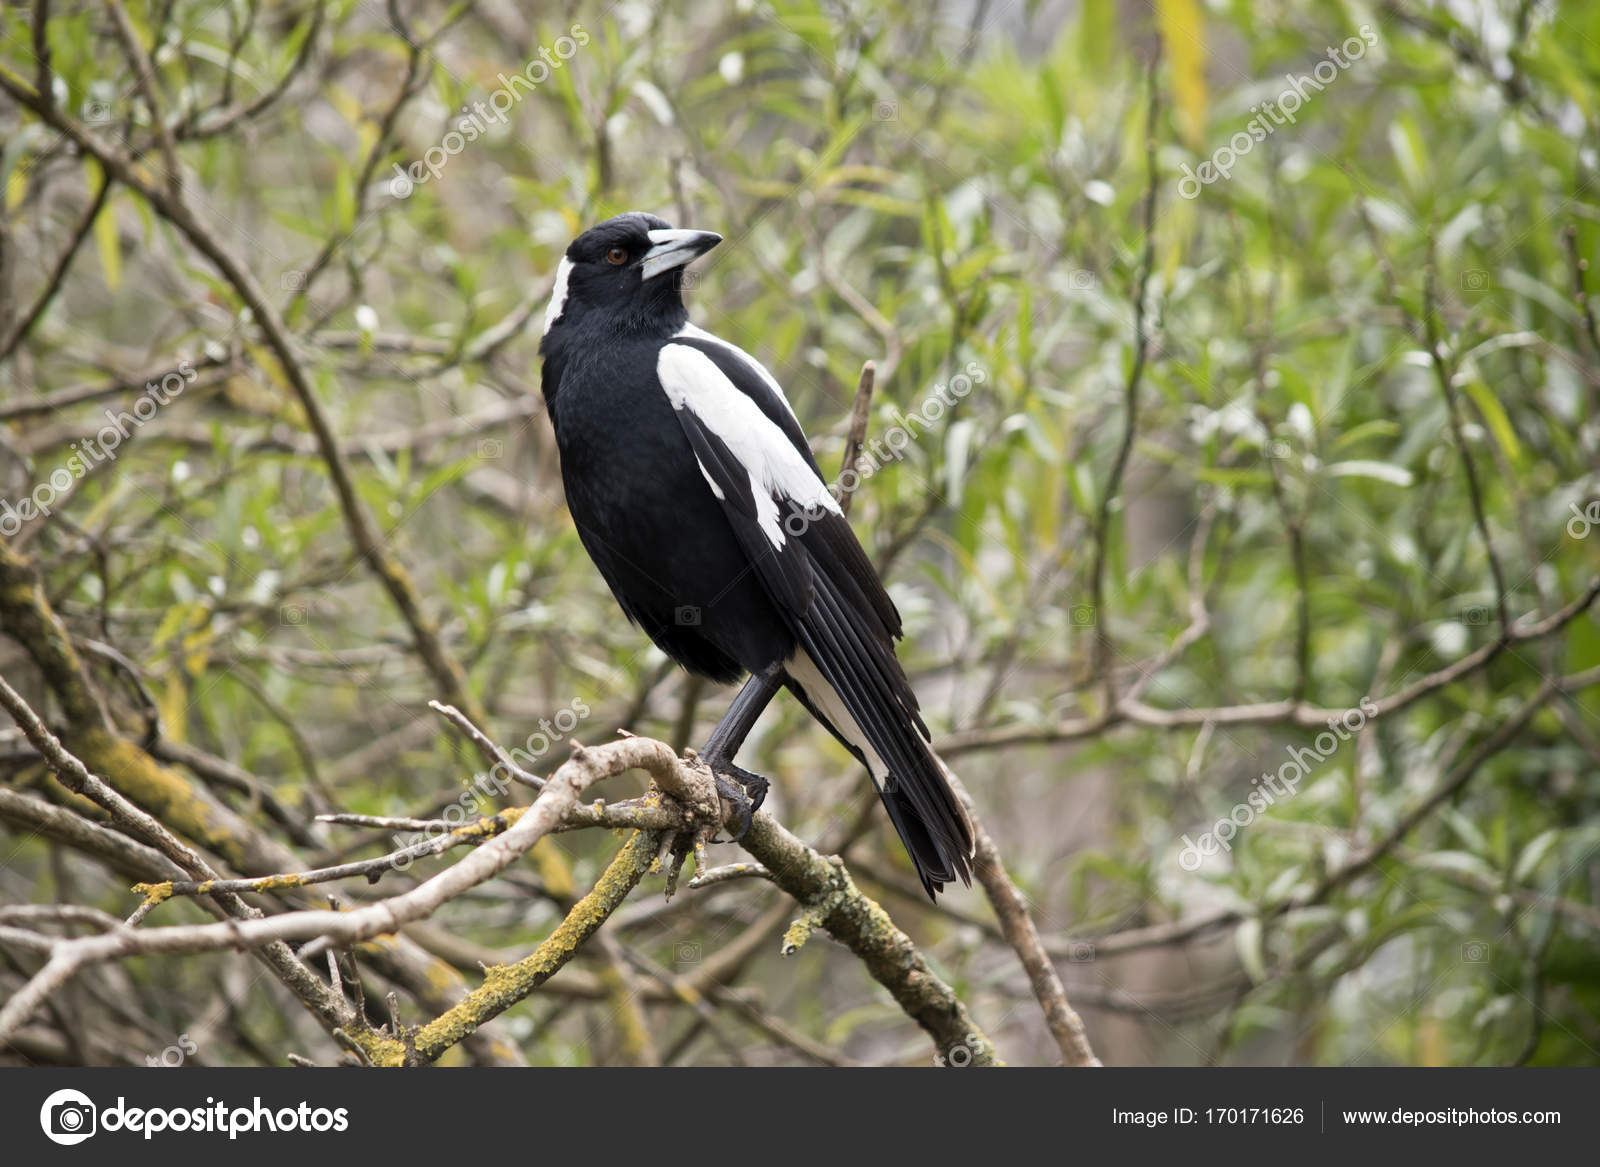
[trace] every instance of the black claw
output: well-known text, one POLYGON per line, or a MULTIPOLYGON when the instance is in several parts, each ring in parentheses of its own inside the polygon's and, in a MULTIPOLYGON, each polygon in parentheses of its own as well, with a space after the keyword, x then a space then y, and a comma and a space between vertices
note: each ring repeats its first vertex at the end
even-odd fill
POLYGON ((753 804, 741 783, 731 775, 714 770, 717 789, 720 796, 733 804, 740 817, 740 830, 727 841, 737 843, 747 834, 752 823, 754 811, 758 804, 753 804))
POLYGON ((740 782, 751 801, 752 814, 760 809, 770 789, 770 782, 763 777, 749 772, 741 770, 738 775, 740 782))
POLYGON ((766 778, 739 767, 729 759, 712 754, 701 756, 716 778, 719 794, 732 803, 739 812, 741 821, 740 829, 729 842, 738 842, 747 834, 752 823, 754 813, 760 809, 770 788, 770 783, 766 778))

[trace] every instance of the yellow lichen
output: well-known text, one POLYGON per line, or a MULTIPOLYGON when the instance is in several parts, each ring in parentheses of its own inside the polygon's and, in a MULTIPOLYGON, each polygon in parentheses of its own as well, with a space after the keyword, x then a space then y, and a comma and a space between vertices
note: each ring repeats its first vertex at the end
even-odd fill
POLYGON ((153 906, 159 905, 172 897, 174 893, 173 885, 171 881, 156 883, 139 883, 132 886, 132 891, 143 896, 146 902, 153 906))
POLYGON ((88 769, 172 830, 223 857, 232 867, 247 869, 254 865, 249 840, 225 809, 205 798, 199 789, 175 771, 159 764, 141 748, 103 729, 93 728, 71 735, 65 745, 82 760, 88 769))
POLYGON ((791 955, 798 951, 808 940, 812 931, 812 926, 809 920, 802 916, 794 920, 785 932, 780 951, 783 956, 791 955))
POLYGON ((531 993, 563 967, 583 943, 607 920, 645 873, 654 855, 655 837, 648 832, 635 832, 605 871, 593 889, 575 905, 555 931, 528 956, 513 964, 486 967, 483 983, 456 1006, 410 1035, 420 1058, 431 1060, 531 993))

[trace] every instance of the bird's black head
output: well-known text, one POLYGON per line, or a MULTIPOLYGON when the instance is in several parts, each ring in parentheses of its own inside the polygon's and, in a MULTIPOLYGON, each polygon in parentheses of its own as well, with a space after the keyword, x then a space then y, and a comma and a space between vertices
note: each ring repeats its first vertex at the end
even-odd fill
POLYGON ((663 218, 641 212, 626 212, 586 230, 570 244, 561 263, 544 324, 546 347, 553 331, 565 333, 584 323, 631 330, 664 329, 669 335, 686 321, 678 275, 683 267, 719 243, 722 237, 712 232, 672 228, 663 218))

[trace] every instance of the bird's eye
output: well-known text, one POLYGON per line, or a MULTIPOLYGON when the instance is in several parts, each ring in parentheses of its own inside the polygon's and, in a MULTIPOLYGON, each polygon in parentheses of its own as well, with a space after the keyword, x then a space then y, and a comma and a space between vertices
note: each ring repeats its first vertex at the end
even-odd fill
POLYGON ((619 247, 613 247, 606 254, 606 259, 610 264, 619 266, 626 263, 629 257, 629 253, 626 249, 619 247))

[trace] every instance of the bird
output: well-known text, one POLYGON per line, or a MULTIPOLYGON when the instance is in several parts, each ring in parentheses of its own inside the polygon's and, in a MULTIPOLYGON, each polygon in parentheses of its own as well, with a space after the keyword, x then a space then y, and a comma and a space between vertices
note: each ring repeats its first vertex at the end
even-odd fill
POLYGON ((599 222, 574 238, 557 266, 540 344, 543 395, 552 424, 568 508, 581 542, 628 619, 687 672, 725 685, 750 676, 698 754, 716 777, 719 793, 741 813, 740 839, 768 791, 768 780, 735 764, 734 754, 777 691, 787 689, 866 769, 930 899, 957 879, 970 886, 976 850, 972 823, 937 754, 894 647, 903 632, 900 616, 818 467, 805 435, 777 379, 748 352, 691 323, 682 296, 685 268, 723 241, 717 232, 674 227, 659 216, 633 210, 599 222))

